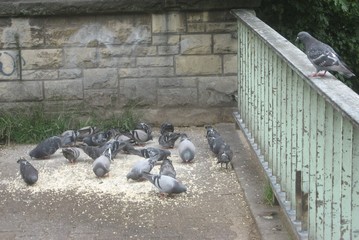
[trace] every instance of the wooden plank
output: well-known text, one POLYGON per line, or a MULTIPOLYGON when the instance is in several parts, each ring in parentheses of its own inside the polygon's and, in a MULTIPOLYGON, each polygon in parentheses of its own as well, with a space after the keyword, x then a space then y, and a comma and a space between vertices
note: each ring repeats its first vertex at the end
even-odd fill
POLYGON ((310 125, 309 134, 310 138, 309 151, 310 155, 309 156, 309 210, 309 236, 316 238, 316 226, 317 222, 316 213, 316 168, 317 146, 317 138, 316 140, 317 132, 317 103, 318 95, 315 91, 311 89, 310 100, 311 98, 310 107, 310 125))
POLYGON ((352 157, 353 149, 353 127, 351 123, 344 117, 343 124, 343 142, 342 173, 342 177, 341 181, 342 185, 341 198, 341 239, 350 239, 351 225, 352 211, 351 213, 352 205, 351 207, 352 201, 351 195, 352 187, 352 165, 353 155, 352 157))
POLYGON ((317 107, 317 120, 316 141, 317 147, 316 145, 317 150, 316 157, 316 174, 315 172, 316 178, 316 239, 324 239, 324 227, 323 229, 324 221, 324 163, 324 151, 325 143, 324 141, 325 137, 324 133, 325 113, 325 101, 322 97, 318 97, 317 102, 318 102, 317 107))
POLYGON ((324 166, 324 209, 323 208, 325 219, 323 229, 324 234, 323 239, 332 239, 332 197, 333 193, 332 186, 333 164, 333 155, 334 145, 333 147, 334 142, 333 135, 334 137, 333 114, 334 116, 333 107, 329 103, 325 103, 325 128, 324 133, 325 137, 324 166))
POLYGON ((333 194, 332 197, 332 239, 340 239, 341 235, 340 231, 341 219, 341 186, 342 152, 342 143, 343 139, 342 134, 342 120, 343 120, 342 116, 338 111, 334 111, 333 126, 334 133, 333 136, 333 168, 332 185, 333 183, 332 190, 333 194))
POLYGON ((281 60, 280 63, 282 65, 281 70, 282 68, 281 75, 281 106, 280 127, 280 137, 279 141, 280 145, 280 154, 281 152, 280 159, 280 169, 281 167, 280 174, 281 184, 283 191, 287 191, 286 176, 287 159, 286 152, 286 120, 287 114, 286 110, 287 100, 287 69, 285 65, 285 62, 281 60))
POLYGON ((353 154, 352 165, 353 163, 352 172, 352 204, 351 202, 352 210, 351 208, 352 214, 352 218, 351 227, 352 225, 351 234, 351 239, 359 239, 359 127, 355 127, 353 133, 353 154))

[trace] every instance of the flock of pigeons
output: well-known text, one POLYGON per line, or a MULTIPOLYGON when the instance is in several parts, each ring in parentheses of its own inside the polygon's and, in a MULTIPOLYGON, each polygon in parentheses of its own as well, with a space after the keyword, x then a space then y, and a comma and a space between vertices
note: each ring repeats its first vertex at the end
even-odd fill
MULTIPOLYGON (((111 162, 116 156, 120 152, 127 154, 132 154, 142 157, 131 168, 126 176, 127 180, 131 179, 135 181, 148 180, 158 189, 160 193, 169 194, 186 192, 187 188, 183 183, 176 178, 176 172, 170 159, 171 153, 168 149, 174 148, 176 140, 180 139, 177 149, 180 157, 184 163, 192 162, 195 157, 196 151, 195 145, 191 141, 185 133, 178 133, 174 131, 174 126, 170 123, 166 122, 161 125, 160 132, 161 134, 158 141, 161 148, 150 147, 144 148, 136 148, 136 146, 144 146, 147 141, 153 140, 151 127, 145 123, 139 123, 134 130, 124 133, 114 129, 103 131, 98 130, 94 127, 89 126, 76 130, 68 130, 64 132, 59 136, 53 136, 46 139, 39 143, 35 148, 30 151, 29 156, 36 159, 48 159, 61 147, 63 156, 71 163, 75 163, 80 155, 80 148, 94 161, 92 165, 94 174, 98 177, 104 177, 109 173, 111 162), (152 174, 150 173, 155 164, 161 160, 161 165, 159 174, 152 174)), ((217 163, 225 164, 227 169, 233 155, 233 153, 228 145, 214 128, 210 126, 206 126, 207 133, 206 137, 210 148, 217 157, 217 163)), ((23 179, 27 184, 31 185, 37 182, 38 178, 38 172, 32 164, 22 157, 17 161, 20 165, 20 173, 23 179)))

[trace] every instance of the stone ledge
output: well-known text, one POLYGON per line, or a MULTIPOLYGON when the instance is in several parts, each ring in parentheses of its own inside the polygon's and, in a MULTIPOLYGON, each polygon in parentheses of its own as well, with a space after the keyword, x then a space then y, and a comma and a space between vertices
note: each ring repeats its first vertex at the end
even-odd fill
POLYGON ((245 8, 254 8, 260 6, 261 0, 224 0, 220 1, 212 0, 195 0, 191 1, 177 0, 108 0, 104 1, 92 0, 66 0, 62 1, 54 0, 3 0, 1 4, 0 13, 0 17, 31 16, 67 15, 74 15, 95 14, 104 13, 102 14, 118 13, 149 12, 147 13, 170 11, 197 11, 195 10, 203 11, 245 8))

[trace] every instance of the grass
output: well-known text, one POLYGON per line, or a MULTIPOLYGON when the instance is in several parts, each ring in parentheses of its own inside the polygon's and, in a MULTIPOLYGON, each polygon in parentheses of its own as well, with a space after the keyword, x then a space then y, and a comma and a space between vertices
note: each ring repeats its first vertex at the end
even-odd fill
POLYGON ((275 204, 275 198, 274 193, 272 189, 270 184, 269 183, 266 183, 265 187, 264 185, 264 192, 263 196, 264 200, 265 203, 271 206, 274 206, 275 204))
POLYGON ((104 119, 93 114, 85 121, 78 120, 75 116, 68 113, 62 113, 55 116, 55 115, 46 114, 42 108, 35 108, 25 112, 24 111, 12 112, 0 112, 0 142, 9 144, 10 142, 17 143, 37 143, 50 136, 59 135, 66 130, 71 129, 77 129, 88 125, 95 126, 101 129, 108 130, 106 129, 114 128, 125 131, 134 128, 138 121, 138 116, 134 114, 135 105, 130 105, 125 108, 123 113, 120 117, 113 115, 112 117, 104 119))

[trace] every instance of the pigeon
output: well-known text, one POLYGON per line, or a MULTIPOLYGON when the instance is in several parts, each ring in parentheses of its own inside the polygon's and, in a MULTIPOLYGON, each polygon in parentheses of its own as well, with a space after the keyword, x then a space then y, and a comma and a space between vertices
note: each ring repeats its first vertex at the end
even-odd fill
POLYGON ((124 141, 125 145, 122 149, 123 152, 127 154, 130 154, 140 156, 142 157, 143 155, 140 150, 135 149, 131 143, 127 141, 124 141))
POLYGON ((130 132, 134 141, 136 142, 136 144, 142 145, 146 142, 153 139, 152 135, 149 134, 143 130, 137 129, 135 129, 130 132))
POLYGON ((222 144, 220 147, 219 154, 218 152, 217 159, 218 159, 217 164, 221 163, 221 168, 224 163, 226 165, 226 169, 228 169, 228 165, 231 161, 233 157, 233 152, 230 148, 230 146, 226 144, 222 144))
POLYGON ((174 132, 174 127, 172 123, 166 122, 164 123, 162 123, 160 127, 160 132, 162 136, 165 132, 174 132))
POLYGON ((53 136, 46 139, 41 142, 32 150, 31 150, 29 154, 31 158, 41 159, 45 159, 48 158, 58 150, 61 146, 61 138, 57 136, 53 136))
POLYGON ((217 130, 215 130, 212 126, 208 125, 206 126, 205 127, 206 131, 207 131, 206 136, 207 140, 209 137, 216 137, 220 136, 220 135, 217 130))
POLYGON ((78 132, 74 130, 68 130, 64 132, 63 132, 60 137, 61 137, 61 146, 64 147, 71 147, 75 145, 76 144, 76 140, 78 135, 78 132))
POLYGON ((83 150, 90 158, 94 160, 101 156, 106 149, 107 146, 105 145, 101 147, 93 146, 86 146, 88 145, 84 143, 80 143, 75 146, 83 150))
POLYGON ((97 127, 87 126, 77 130, 78 134, 77 136, 77 140, 82 141, 84 137, 91 135, 97 131, 97 127))
POLYGON ((95 159, 95 160, 93 163, 93 171, 97 177, 103 177, 110 171, 111 157, 112 159, 111 152, 111 148, 109 148, 105 150, 105 151, 102 155, 95 159))
POLYGON ((191 162, 194 158, 195 154, 195 150, 196 150, 194 145, 189 139, 186 134, 181 134, 181 137, 180 142, 178 146, 178 151, 181 158, 183 162, 191 162))
POLYGON ((325 76, 327 71, 333 71, 338 72, 349 78, 355 76, 348 68, 346 64, 341 60, 339 55, 333 50, 333 48, 311 36, 309 33, 303 31, 298 33, 296 41, 300 41, 304 44, 305 48, 305 52, 308 58, 317 70, 314 74, 310 75, 313 77, 318 76, 325 76), (319 74, 320 70, 325 72, 323 74, 319 74))
POLYGON ((160 161, 165 159, 170 156, 171 156, 171 152, 169 150, 156 148, 152 147, 149 147, 147 148, 139 150, 143 157, 148 158, 152 158, 157 160, 155 161, 160 161))
POLYGON ((75 163, 77 159, 80 155, 80 151, 77 148, 71 147, 67 148, 63 148, 62 151, 64 157, 71 163, 75 163))
POLYGON ((127 180, 130 179, 137 181, 143 180, 143 172, 150 172, 154 166, 156 162, 156 160, 149 158, 145 159, 142 159, 138 161, 135 163, 130 171, 126 176, 127 180))
POLYGON ((159 174, 161 175, 165 175, 169 176, 173 178, 176 178, 176 172, 173 166, 172 161, 168 159, 164 159, 160 167, 160 169, 159 174))
POLYGON ((25 159, 23 158, 21 158, 16 162, 20 164, 20 173, 23 179, 28 185, 32 185, 37 182, 38 178, 38 170, 34 168, 32 164, 25 159))
POLYGON ((142 122, 141 122, 137 124, 135 128, 136 129, 145 131, 147 134, 151 136, 152 134, 152 130, 151 126, 146 123, 142 122))
POLYGON ((158 139, 160 145, 165 148, 173 148, 177 139, 179 138, 181 134, 179 133, 170 132, 166 132, 162 135, 160 135, 159 140, 158 139))
POLYGON ((208 137, 208 143, 210 148, 213 153, 217 155, 219 152, 220 148, 224 143, 225 145, 225 142, 221 136, 216 136, 218 137, 208 137))
MULTIPOLYGON (((127 142, 120 141, 118 140, 111 139, 105 144, 105 149, 110 148, 111 150, 111 160, 115 158, 118 153, 126 147, 127 142)), ((101 148, 102 150, 104 147, 104 146, 101 148)))
POLYGON ((108 141, 109 137, 109 136, 108 132, 101 131, 84 137, 82 141, 88 145, 89 146, 101 146, 108 141))
POLYGON ((147 172, 143 172, 143 177, 150 181, 155 187, 159 189, 160 193, 175 194, 177 194, 182 193, 187 191, 187 187, 176 179, 167 175, 151 174, 147 172))

